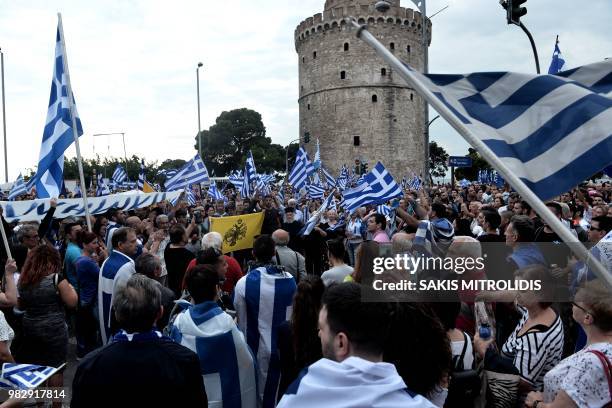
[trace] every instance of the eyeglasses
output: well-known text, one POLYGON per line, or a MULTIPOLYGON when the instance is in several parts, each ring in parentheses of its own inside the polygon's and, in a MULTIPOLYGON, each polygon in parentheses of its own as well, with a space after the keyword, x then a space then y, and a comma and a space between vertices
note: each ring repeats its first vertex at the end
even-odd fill
POLYGON ((586 309, 574 302, 571 302, 573 306, 574 306, 583 311, 584 313, 592 315, 592 313, 586 309))

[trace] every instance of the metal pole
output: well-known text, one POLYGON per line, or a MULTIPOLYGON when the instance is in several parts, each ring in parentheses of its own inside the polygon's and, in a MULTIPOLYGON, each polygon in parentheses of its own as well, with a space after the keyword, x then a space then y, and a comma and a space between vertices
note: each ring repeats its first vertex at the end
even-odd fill
POLYGON ((418 73, 410 71, 368 31, 365 26, 361 26, 353 19, 348 19, 348 23, 357 28, 357 36, 372 47, 393 68, 398 72, 400 76, 434 107, 457 132, 481 154, 485 160, 501 173, 505 180, 531 205, 534 210, 549 226, 570 248, 579 259, 583 260, 588 267, 612 289, 612 274, 599 262, 592 255, 571 232, 524 183, 521 179, 508 169, 501 159, 495 155, 483 141, 471 134, 468 128, 454 115, 452 111, 437 98, 421 81, 418 73))
POLYGON ((4 146, 5 175, 5 182, 9 183, 8 182, 8 164, 7 147, 6 124, 5 99, 4 69, 4 59, 3 57, 4 55, 0 47, 0 73, 2 96, 2 102, 3 124, 4 146))
MULTIPOLYGON (((126 150, 125 139, 124 137, 125 133, 123 132, 121 133, 122 137, 122 140, 124 152, 124 156, 126 167, 126 174, 128 170, 128 162, 126 150)), ((129 180, 129 177, 128 178, 129 180)))
MULTIPOLYGON (((67 96, 69 109, 72 122, 72 130, 75 143, 80 180, 82 188, 85 189, 85 184, 84 175, 79 143, 79 137, 77 131, 76 120, 73 109, 73 96, 72 92, 69 72, 68 68, 66 48, 65 45, 61 13, 58 13, 59 25, 62 40, 61 43, 63 51, 63 56, 67 87, 67 96)), ((88 231, 92 233, 92 229, 86 191, 82 191, 82 195, 88 231)))
POLYGON ((201 134, 201 125, 200 102, 200 96, 199 73, 199 68, 203 65, 200 61, 196 69, 197 89, 197 107, 198 113, 197 111, 198 123, 198 152, 200 156, 201 159, 202 157, 201 134))
MULTIPOLYGON (((421 0, 421 5, 420 10, 422 17, 422 42, 424 57, 423 73, 428 74, 428 44, 426 32, 426 22, 427 18, 426 9, 426 0, 421 0)), ((424 172, 423 177, 427 186, 431 186, 429 174, 429 158, 430 154, 429 149, 429 125, 427 125, 425 130, 424 145, 424 172)), ((423 98, 424 108, 424 121, 429 121, 429 112, 427 99, 423 98)))
MULTIPOLYGON (((533 38, 530 32, 529 31, 521 21, 519 25, 528 37, 533 51, 535 60, 536 67, 536 71, 539 75, 540 73, 540 68, 538 55, 535 43, 533 38)), ((557 40, 558 42, 558 37, 557 40)))

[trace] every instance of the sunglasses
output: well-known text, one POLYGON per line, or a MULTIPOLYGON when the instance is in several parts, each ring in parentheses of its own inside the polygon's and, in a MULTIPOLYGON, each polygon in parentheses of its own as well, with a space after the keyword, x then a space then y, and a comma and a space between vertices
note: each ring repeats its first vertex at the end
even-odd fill
POLYGON ((588 314, 592 315, 592 313, 586 309, 574 302, 571 302, 572 305, 581 310, 585 313, 588 314))

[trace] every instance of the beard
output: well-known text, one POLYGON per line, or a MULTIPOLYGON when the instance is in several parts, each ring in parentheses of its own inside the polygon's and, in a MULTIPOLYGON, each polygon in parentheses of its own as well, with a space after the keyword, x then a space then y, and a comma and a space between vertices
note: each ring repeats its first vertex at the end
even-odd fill
POLYGON ((322 356, 333 361, 336 361, 334 349, 333 344, 333 339, 330 340, 324 343, 322 341, 322 356))

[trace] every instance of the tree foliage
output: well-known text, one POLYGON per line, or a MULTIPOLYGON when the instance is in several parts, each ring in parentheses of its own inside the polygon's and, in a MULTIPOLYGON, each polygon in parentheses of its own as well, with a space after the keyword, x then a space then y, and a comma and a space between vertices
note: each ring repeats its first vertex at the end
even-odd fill
POLYGON ((429 145, 429 166, 430 180, 433 180, 434 177, 444 177, 448 169, 447 164, 449 155, 448 154, 443 147, 438 145, 435 141, 431 141, 429 145))
POLYGON ((457 168, 455 171, 455 177, 457 180, 466 179, 472 181, 477 180, 479 171, 482 170, 489 170, 492 168, 485 159, 473 148, 469 148, 467 156, 472 158, 472 167, 466 168, 457 168))

